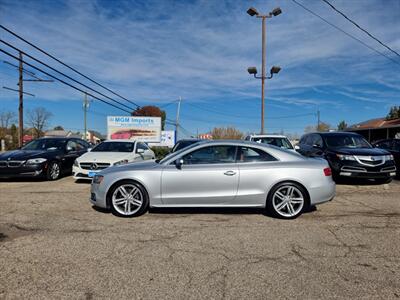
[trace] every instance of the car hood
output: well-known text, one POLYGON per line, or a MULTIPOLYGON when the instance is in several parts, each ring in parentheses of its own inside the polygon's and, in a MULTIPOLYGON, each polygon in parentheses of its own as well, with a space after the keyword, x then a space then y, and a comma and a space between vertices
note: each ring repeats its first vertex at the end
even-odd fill
POLYGON ((340 154, 355 155, 372 156, 377 155, 375 156, 381 155, 385 155, 390 154, 390 153, 383 149, 373 148, 355 148, 341 147, 339 148, 332 148, 333 152, 340 154))
POLYGON ((118 162, 118 161, 127 159, 128 160, 133 160, 134 158, 134 153, 130 152, 88 152, 77 158, 78 162, 98 162, 113 163, 118 162))
POLYGON ((15 150, 11 151, 8 151, 1 154, 0 155, 0 160, 21 160, 19 161, 26 160, 36 158, 48 158, 56 155, 60 153, 59 151, 53 150, 55 151, 37 150, 15 150))
POLYGON ((105 169, 101 171, 101 174, 104 174, 117 172, 132 171, 149 170, 161 167, 162 166, 154 161, 156 160, 146 160, 148 161, 134 162, 117 166, 113 166, 105 169))

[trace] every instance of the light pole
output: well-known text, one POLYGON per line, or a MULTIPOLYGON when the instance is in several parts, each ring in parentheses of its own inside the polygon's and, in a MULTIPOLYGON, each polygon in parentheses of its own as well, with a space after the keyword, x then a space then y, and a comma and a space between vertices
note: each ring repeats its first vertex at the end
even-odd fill
POLYGON ((253 67, 248 68, 249 74, 253 74, 256 79, 261 79, 262 83, 261 92, 261 134, 264 134, 264 110, 265 88, 265 79, 271 79, 273 75, 280 71, 280 67, 275 66, 271 69, 270 76, 266 78, 265 72, 266 62, 265 64, 266 41, 265 36, 266 28, 265 30, 266 19, 275 16, 277 16, 282 13, 281 9, 278 7, 272 10, 269 14, 265 15, 261 15, 255 8, 251 7, 246 12, 251 16, 255 16, 262 19, 262 73, 260 77, 256 76, 257 72, 257 68, 253 67))

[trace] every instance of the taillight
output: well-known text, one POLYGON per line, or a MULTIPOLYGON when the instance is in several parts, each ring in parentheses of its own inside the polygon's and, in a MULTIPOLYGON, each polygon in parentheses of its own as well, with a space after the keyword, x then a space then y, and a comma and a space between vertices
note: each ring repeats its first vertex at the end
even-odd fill
POLYGON ((324 170, 324 175, 327 176, 331 176, 332 174, 331 168, 327 167, 329 168, 324 168, 324 169, 323 172, 324 170))

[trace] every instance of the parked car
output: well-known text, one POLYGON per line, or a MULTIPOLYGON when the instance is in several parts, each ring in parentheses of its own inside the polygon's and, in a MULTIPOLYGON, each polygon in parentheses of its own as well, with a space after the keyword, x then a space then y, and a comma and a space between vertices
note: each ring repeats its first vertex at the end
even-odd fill
POLYGON ((13 177, 43 177, 49 180, 54 180, 59 179, 62 175, 71 173, 73 164, 75 159, 87 151, 89 144, 84 140, 76 138, 40 138, 30 142, 18 150, 10 151, 0 154, 0 177, 6 178, 13 177))
POLYGON ((299 147, 298 151, 302 154, 309 157, 321 157, 326 159, 332 169, 333 178, 336 179, 347 177, 357 178, 374 179, 378 182, 383 183, 391 181, 396 174, 396 169, 393 157, 388 151, 382 149, 374 148, 359 134, 347 132, 325 132, 323 133, 312 133, 304 135, 299 142, 299 147))
POLYGON ((111 166, 120 165, 138 161, 155 159, 155 154, 145 143, 132 140, 108 140, 110 141, 105 141, 97 145, 90 151, 75 160, 73 167, 73 173, 74 179, 86 179, 91 180, 94 175, 100 171, 111 166))
POLYGON ((104 170, 94 176, 91 187, 91 203, 99 207, 108 208, 118 216, 130 217, 142 215, 150 207, 266 207, 270 213, 281 218, 296 218, 311 206, 332 200, 335 194, 335 184, 331 177, 331 170, 325 160, 305 158, 297 153, 284 150, 264 144, 242 141, 204 141, 185 148, 159 161, 149 161, 115 167, 104 170))
POLYGON ((245 138, 245 140, 261 143, 269 144, 278 147, 290 150, 295 151, 295 150, 292 144, 286 136, 282 135, 250 135, 245 138))
POLYGON ((171 153, 177 152, 178 151, 195 143, 197 143, 204 140, 200 139, 196 139, 192 138, 194 139, 184 139, 177 141, 171 151, 171 153))
POLYGON ((387 140, 382 140, 374 142, 372 146, 379 148, 384 149, 389 152, 393 155, 396 166, 397 172, 397 176, 400 177, 400 139, 385 139, 387 140))

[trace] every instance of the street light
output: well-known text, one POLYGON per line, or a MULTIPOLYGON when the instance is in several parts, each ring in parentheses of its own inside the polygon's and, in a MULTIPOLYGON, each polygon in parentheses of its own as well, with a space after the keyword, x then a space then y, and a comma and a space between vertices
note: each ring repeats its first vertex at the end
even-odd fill
POLYGON ((269 14, 265 15, 261 15, 254 7, 250 7, 247 12, 251 17, 255 16, 262 19, 262 67, 261 76, 256 76, 257 72, 256 67, 248 67, 248 73, 258 79, 261 79, 262 83, 261 94, 261 134, 264 134, 264 109, 265 87, 265 79, 271 79, 273 76, 273 74, 277 74, 282 69, 277 66, 273 66, 270 71, 270 76, 266 78, 265 69, 265 52, 266 48, 265 43, 266 43, 265 34, 265 22, 267 18, 271 18, 280 15, 283 11, 278 7, 273 9, 269 14))

